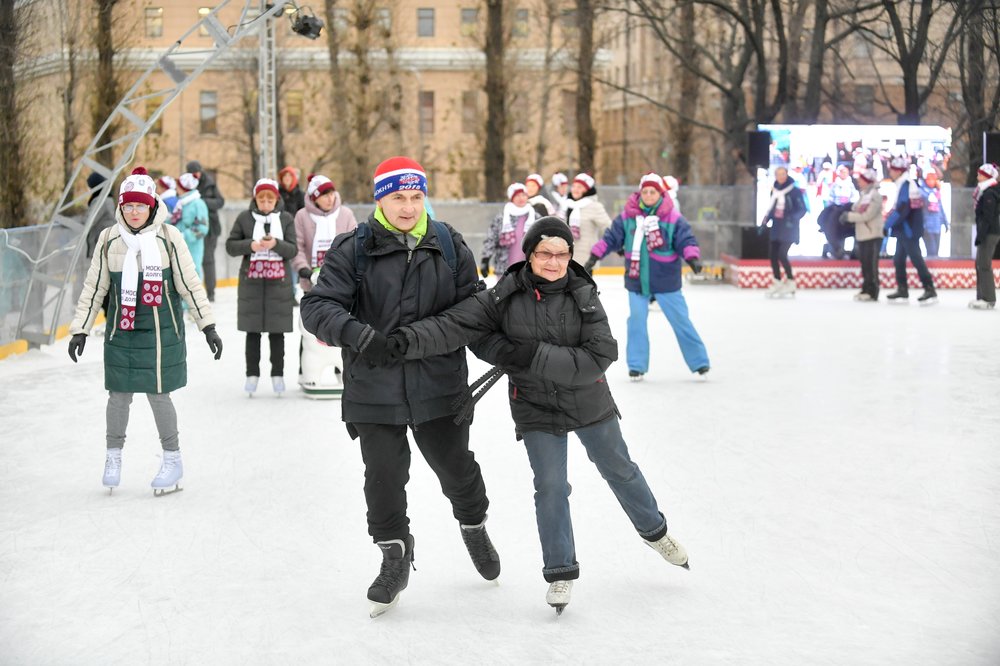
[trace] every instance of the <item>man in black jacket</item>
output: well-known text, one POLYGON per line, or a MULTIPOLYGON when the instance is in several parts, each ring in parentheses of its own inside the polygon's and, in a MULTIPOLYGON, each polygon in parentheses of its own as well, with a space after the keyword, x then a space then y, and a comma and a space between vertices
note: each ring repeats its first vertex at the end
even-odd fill
POLYGON ((468 447, 469 423, 455 424, 452 403, 466 392, 468 372, 464 350, 408 362, 385 338, 389 331, 441 312, 480 289, 475 260, 459 234, 449 226, 430 219, 425 210, 426 175, 418 163, 402 156, 380 163, 374 179, 376 210, 356 231, 338 237, 326 255, 316 286, 301 300, 301 313, 305 327, 324 343, 342 347, 345 383, 341 415, 352 438, 359 437, 365 468, 365 492, 369 533, 383 552, 381 572, 368 590, 373 617, 387 611, 407 584, 414 543, 409 531, 405 485, 409 477, 410 452, 406 429, 412 429, 415 442, 439 480, 460 525, 462 537, 479 573, 489 581, 498 577, 501 563, 484 527, 488 502, 480 469, 468 447))
POLYGON ((199 161, 193 160, 186 164, 186 170, 194 175, 199 179, 198 190, 208 209, 209 221, 209 230, 204 240, 204 254, 202 263, 203 275, 207 296, 210 302, 214 302, 216 281, 215 253, 218 239, 222 232, 218 212, 223 206, 225 201, 214 180, 209 174, 205 173, 199 161))

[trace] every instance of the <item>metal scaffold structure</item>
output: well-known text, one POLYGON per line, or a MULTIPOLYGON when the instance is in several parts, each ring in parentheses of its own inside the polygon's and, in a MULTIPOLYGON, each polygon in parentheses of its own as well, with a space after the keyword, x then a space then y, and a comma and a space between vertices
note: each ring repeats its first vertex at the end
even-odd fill
POLYGON ((317 38, 322 24, 315 16, 304 15, 294 2, 267 2, 260 0, 244 0, 237 23, 227 29, 218 16, 233 0, 223 0, 178 39, 135 81, 80 157, 50 218, 32 270, 31 277, 18 322, 17 336, 35 347, 55 342, 60 323, 68 320, 67 298, 78 278, 75 268, 86 243, 87 233, 99 213, 100 205, 122 173, 133 162, 138 145, 169 105, 203 72, 237 43, 254 34, 260 34, 259 84, 261 137, 260 173, 272 173, 276 161, 275 52, 273 19, 289 10, 293 12, 293 31, 311 38, 317 38), (185 44, 207 33, 213 41, 211 48, 184 49, 185 44), (86 177, 92 170, 106 179, 94 189, 86 185, 86 177), (106 150, 118 154, 111 168, 102 164, 97 157, 106 150), (109 128, 122 123, 130 130, 114 138, 109 138, 109 128), (182 53, 186 64, 194 61, 195 65, 185 72, 176 62, 182 53), (154 76, 165 73, 168 86, 154 85, 154 76), (74 215, 96 193, 93 203, 83 215, 74 215), (158 100, 159 104, 153 107, 147 103, 158 100))

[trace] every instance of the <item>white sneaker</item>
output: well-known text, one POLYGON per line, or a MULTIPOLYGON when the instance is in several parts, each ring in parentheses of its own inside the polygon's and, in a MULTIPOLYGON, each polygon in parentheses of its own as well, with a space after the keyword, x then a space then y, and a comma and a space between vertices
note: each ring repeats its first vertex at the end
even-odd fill
POLYGON ((573 585, 573 580, 560 580, 551 583, 546 594, 546 602, 556 609, 557 614, 561 614, 566 605, 570 602, 571 593, 573 585))
POLYGON ((277 394, 282 394, 285 390, 285 385, 284 380, 282 376, 272 376, 271 378, 273 391, 277 394))
POLYGON ((976 310, 985 310, 994 309, 996 303, 991 303, 987 301, 981 299, 977 299, 969 303, 968 308, 976 310))
POLYGON ((247 376, 245 384, 244 391, 251 395, 257 390, 258 383, 260 378, 256 376, 247 376))
POLYGON ((656 541, 652 541, 644 540, 646 544, 656 551, 667 561, 672 564, 688 568, 688 556, 683 546, 667 533, 663 537, 656 541))
POLYGON ((121 474, 121 462, 122 448, 108 448, 106 454, 106 459, 103 478, 103 486, 111 490, 119 486, 121 474))
POLYGON ((180 450, 172 451, 164 450, 161 466, 157 474, 151 482, 151 486, 157 496, 181 490, 178 485, 183 475, 183 469, 180 450), (174 490, 167 490, 171 488, 172 486, 174 490))

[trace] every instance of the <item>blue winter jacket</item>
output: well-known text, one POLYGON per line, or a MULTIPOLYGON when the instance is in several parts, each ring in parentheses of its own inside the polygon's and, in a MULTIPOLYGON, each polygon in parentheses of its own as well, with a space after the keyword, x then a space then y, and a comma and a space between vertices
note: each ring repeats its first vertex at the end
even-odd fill
POLYGON ((885 220, 885 228, 891 231, 891 235, 895 237, 920 238, 923 233, 923 200, 918 191, 912 198, 910 194, 910 187, 918 187, 907 179, 898 186, 897 201, 885 220))

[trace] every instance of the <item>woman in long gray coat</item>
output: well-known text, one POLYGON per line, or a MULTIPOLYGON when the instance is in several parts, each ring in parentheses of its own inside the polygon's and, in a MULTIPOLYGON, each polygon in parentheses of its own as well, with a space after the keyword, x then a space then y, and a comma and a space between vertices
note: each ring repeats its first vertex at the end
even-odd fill
POLYGON ((670 563, 687 568, 687 552, 667 531, 667 523, 639 467, 631 459, 619 426, 619 414, 603 372, 617 359, 617 348, 594 282, 578 263, 571 262, 574 238, 568 225, 556 217, 543 217, 525 234, 521 248, 528 259, 511 266, 493 289, 475 294, 440 314, 402 327, 388 336, 392 347, 409 360, 446 353, 478 341, 476 353, 487 361, 502 366, 509 375, 509 400, 518 438, 523 440, 534 476, 536 520, 542 551, 544 580, 550 584, 545 600, 559 612, 569 603, 573 581, 579 577, 569 502, 570 486, 567 477, 567 434, 574 431, 644 542, 670 563))
POLYGON ((269 341, 272 387, 277 394, 284 392, 284 333, 293 332, 294 282, 290 261, 298 251, 294 223, 291 215, 276 208, 279 200, 278 183, 272 179, 262 178, 254 186, 254 197, 249 209, 238 216, 225 246, 229 256, 244 256, 239 273, 237 329, 247 333, 246 350, 246 376, 245 391, 251 395, 256 391, 260 375, 261 335, 267 332, 269 341))

